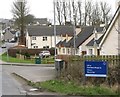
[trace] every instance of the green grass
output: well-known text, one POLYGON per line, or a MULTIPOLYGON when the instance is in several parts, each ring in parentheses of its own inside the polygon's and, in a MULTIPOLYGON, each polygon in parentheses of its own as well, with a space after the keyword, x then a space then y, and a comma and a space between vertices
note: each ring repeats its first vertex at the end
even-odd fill
MULTIPOLYGON (((8 58, 6 53, 5 53, 1 55, 1 59, 6 62, 19 63, 28 63, 35 64, 35 59, 19 59, 14 57, 8 56, 8 58)), ((51 57, 42 59, 41 62, 43 64, 53 64, 54 63, 54 59, 53 56, 51 57)))
POLYGON ((49 64, 47 63, 51 64, 54 64, 54 56, 51 56, 47 58, 43 58, 42 61, 43 64, 49 64))
POLYGON ((49 91, 54 92, 60 93, 68 95, 117 95, 117 94, 116 92, 111 90, 111 89, 103 87, 91 86, 81 86, 77 85, 72 82, 65 82, 57 80, 49 80, 51 81, 42 82, 34 83, 30 82, 29 84, 33 86, 38 88, 41 87, 43 89, 45 89, 49 91))
POLYGON ((2 55, 2 60, 6 62, 19 63, 35 63, 35 60, 29 60, 31 59, 26 60, 20 59, 14 57, 8 56, 8 58, 6 53, 5 53, 3 54, 2 55))

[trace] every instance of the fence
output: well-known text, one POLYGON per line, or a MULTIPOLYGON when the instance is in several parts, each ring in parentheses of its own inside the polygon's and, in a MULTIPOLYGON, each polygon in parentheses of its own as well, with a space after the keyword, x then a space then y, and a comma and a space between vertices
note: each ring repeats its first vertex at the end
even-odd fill
POLYGON ((60 58, 64 60, 65 61, 64 68, 61 73, 61 78, 65 79, 66 80, 73 80, 79 83, 84 83, 84 63, 86 60, 91 61, 91 60, 100 61, 107 61, 108 63, 108 74, 106 78, 102 78, 90 77, 86 78, 86 83, 97 85, 105 84, 110 86, 111 87, 117 84, 117 85, 120 84, 120 54, 119 56, 115 55, 110 55, 108 56, 59 56, 56 58, 60 58))
MULTIPOLYGON (((35 49, 21 48, 10 48, 8 51, 9 55, 13 57, 16 57, 16 54, 19 53, 25 55, 23 54, 28 53, 30 55, 39 55, 40 51, 46 50, 44 49, 35 49)), ((51 55, 54 55, 54 48, 50 48, 52 49, 47 49, 50 51, 51 55)))

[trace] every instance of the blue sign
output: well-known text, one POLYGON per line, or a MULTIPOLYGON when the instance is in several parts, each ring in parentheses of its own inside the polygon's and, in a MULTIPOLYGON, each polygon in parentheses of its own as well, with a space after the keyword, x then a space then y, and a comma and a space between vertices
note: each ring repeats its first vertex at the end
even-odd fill
POLYGON ((107 62, 105 61, 85 61, 85 68, 84 66, 85 70, 85 76, 88 77, 106 77, 107 75, 107 62))

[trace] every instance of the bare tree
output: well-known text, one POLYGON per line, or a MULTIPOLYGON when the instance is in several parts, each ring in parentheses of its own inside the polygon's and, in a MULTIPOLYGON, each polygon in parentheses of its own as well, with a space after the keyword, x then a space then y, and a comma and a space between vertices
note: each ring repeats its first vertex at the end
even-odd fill
POLYGON ((98 3, 97 1, 92 9, 92 25, 99 25, 101 22, 101 13, 100 8, 98 3))
POLYGON ((88 0, 86 3, 86 0, 85 1, 85 8, 84 21, 84 25, 88 24, 87 23, 87 18, 91 11, 90 9, 91 5, 89 4, 91 4, 88 0))
POLYGON ((57 14, 57 18, 60 25, 62 25, 62 13, 61 6, 62 8, 61 1, 62 0, 57 0, 56 3, 57 14))
POLYGON ((20 33, 19 44, 24 45, 25 45, 25 35, 24 31, 25 33, 25 28, 26 24, 25 19, 28 14, 29 10, 28 12, 27 4, 26 0, 15 0, 17 1, 13 2, 13 7, 12 12, 14 16, 14 18, 16 21, 17 25, 19 28, 20 29, 20 33))
POLYGON ((81 6, 82 8, 82 2, 80 1, 78 1, 78 5, 79 13, 79 21, 80 19, 79 25, 82 25, 82 11, 81 6))
POLYGON ((89 1, 87 3, 87 12, 88 20, 88 24, 91 25, 92 13, 92 7, 93 9, 92 3, 93 2, 89 1))
POLYGON ((108 23, 109 19, 108 21, 110 10, 111 12, 111 7, 105 2, 100 2, 101 9, 102 13, 102 19, 105 24, 109 24, 108 23))
POLYGON ((70 0, 69 1, 68 8, 69 16, 70 24, 72 21, 72 13, 71 8, 71 4, 70 0))
POLYGON ((76 5, 74 0, 72 2, 73 15, 73 18, 75 26, 77 25, 77 18, 78 6, 76 5))
POLYGON ((67 21, 67 2, 64 0, 63 1, 63 14, 65 25, 67 21))

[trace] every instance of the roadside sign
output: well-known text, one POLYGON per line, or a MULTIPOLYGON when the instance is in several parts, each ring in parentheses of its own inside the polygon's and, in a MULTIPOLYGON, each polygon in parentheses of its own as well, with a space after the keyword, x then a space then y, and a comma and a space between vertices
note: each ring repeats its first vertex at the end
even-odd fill
POLYGON ((85 71, 85 76, 88 77, 107 77, 107 62, 105 61, 85 61, 84 67, 85 71))

